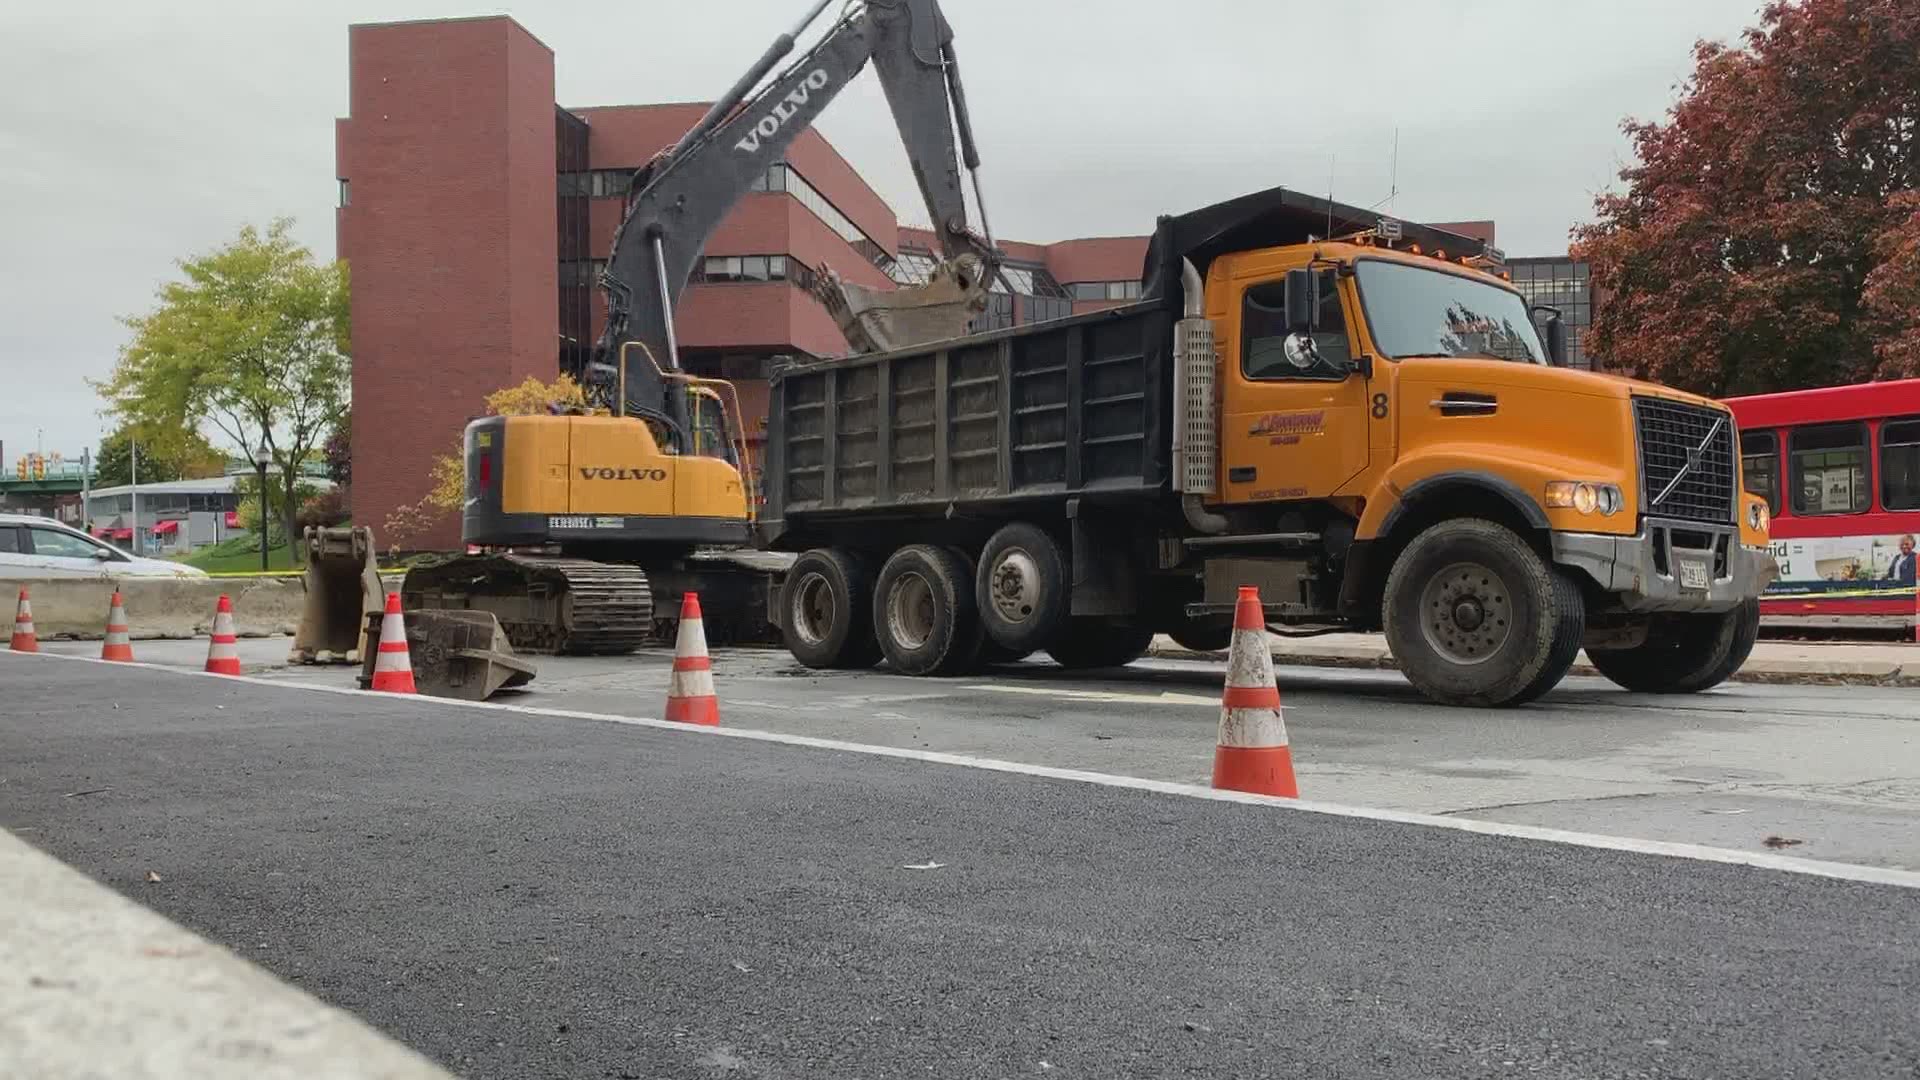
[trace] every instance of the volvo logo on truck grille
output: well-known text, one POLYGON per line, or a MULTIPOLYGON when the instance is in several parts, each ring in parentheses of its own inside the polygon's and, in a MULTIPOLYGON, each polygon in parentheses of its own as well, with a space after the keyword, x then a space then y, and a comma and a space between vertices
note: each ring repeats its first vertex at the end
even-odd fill
POLYGON ((1718 418, 1698 445, 1688 448, 1685 455, 1685 463, 1675 474, 1665 487, 1652 501, 1656 506, 1664 503, 1686 477, 1699 468, 1707 451, 1726 422, 1726 417, 1723 415, 1718 418))

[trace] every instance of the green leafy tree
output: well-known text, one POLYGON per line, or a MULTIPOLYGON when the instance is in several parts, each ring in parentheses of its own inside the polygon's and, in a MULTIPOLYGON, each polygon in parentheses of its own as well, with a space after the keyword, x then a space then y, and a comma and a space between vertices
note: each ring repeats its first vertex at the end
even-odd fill
MULTIPOLYGON (((164 452, 157 453, 151 448, 154 444, 144 437, 139 438, 139 459, 138 478, 141 484, 220 476, 225 471, 225 457, 202 436, 194 432, 191 438, 159 440, 164 452)), ((102 438, 96 455, 94 484, 100 488, 133 483, 133 432, 123 427, 102 438)))
POLYGON ((1575 255, 1588 260, 1599 304, 1586 346, 1621 370, 1716 396, 1920 375, 1920 106, 1920 5, 1911 0, 1795 0, 1768 4, 1737 48, 1703 41, 1694 47, 1695 69, 1664 121, 1625 124, 1638 161, 1621 172, 1627 190, 1598 197, 1596 222, 1575 230, 1575 255))
POLYGON ((269 487, 269 500, 286 535, 292 535, 299 502, 283 493, 298 489, 300 465, 314 455, 346 411, 349 384, 348 281, 344 263, 320 263, 290 236, 291 222, 281 218, 263 232, 249 225, 221 249, 180 261, 181 278, 161 285, 155 310, 123 320, 133 333, 108 379, 96 386, 116 416, 155 437, 154 453, 164 455, 189 442, 208 424, 248 458, 263 445, 279 475, 269 487))

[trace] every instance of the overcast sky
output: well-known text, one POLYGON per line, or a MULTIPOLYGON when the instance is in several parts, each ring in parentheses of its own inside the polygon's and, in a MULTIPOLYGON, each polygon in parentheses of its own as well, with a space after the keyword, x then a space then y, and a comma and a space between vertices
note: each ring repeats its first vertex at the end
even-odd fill
MULTIPOLYGON (((1398 129, 1398 215, 1417 220, 1493 218, 1509 255, 1557 253, 1627 156, 1620 118, 1661 114, 1698 38, 1730 39, 1756 19, 1758 0, 1620 0, 1582 4, 1527 0, 1160 0, 946 0, 981 145, 990 216, 1000 236, 1037 241, 1149 231, 1153 217, 1280 183, 1370 206, 1388 197, 1398 129)), ((510 13, 556 52, 558 101, 571 106, 711 98, 807 7, 804 0, 477 3, 473 0, 105 0, 76 5, 3 0, 0 9, 0 424, 6 468, 44 432, 45 448, 75 455, 106 427, 86 378, 106 373, 126 335, 117 317, 146 310, 177 257, 222 244, 244 223, 294 216, 300 238, 325 257, 333 253, 333 119, 347 111, 347 25, 353 22, 510 13)), ((867 75, 825 114, 821 130, 908 222, 925 219, 877 85, 867 75)))

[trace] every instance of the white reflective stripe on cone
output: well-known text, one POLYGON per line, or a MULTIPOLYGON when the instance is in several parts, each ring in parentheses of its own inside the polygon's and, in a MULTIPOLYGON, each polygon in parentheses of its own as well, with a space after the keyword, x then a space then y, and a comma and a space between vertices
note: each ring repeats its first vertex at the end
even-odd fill
POLYGON ((1223 709, 1217 745, 1250 748, 1284 746, 1288 745, 1288 737, 1280 711, 1271 709, 1223 709))
POLYGON ((669 697, 708 697, 717 694, 710 669, 700 671, 675 671, 670 674, 669 697))

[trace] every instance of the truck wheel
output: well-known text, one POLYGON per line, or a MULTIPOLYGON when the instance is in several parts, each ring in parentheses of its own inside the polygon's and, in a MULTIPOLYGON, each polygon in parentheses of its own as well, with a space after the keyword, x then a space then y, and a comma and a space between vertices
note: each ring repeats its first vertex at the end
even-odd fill
POLYGON ((1070 669, 1087 669, 1125 666, 1141 657, 1150 644, 1155 632, 1149 627, 1125 624, 1115 625, 1103 619, 1086 618, 1069 620, 1058 639, 1047 647, 1048 654, 1063 667, 1070 669))
POLYGON ((1069 612, 1070 584, 1060 546, 1045 530, 1027 522, 1014 522, 1002 527, 989 539, 979 559, 975 585, 976 602, 987 636, 1010 651, 1030 652, 1055 639, 1069 612))
POLYGON ((1233 620, 1231 616, 1207 616, 1198 618, 1186 618, 1165 631, 1169 637, 1184 648, 1197 652, 1216 652, 1228 649, 1231 645, 1233 629, 1233 620))
POLYGON ((814 549, 800 556, 789 570, 780 598, 783 642, 790 653, 807 667, 830 669, 859 669, 871 667, 881 655, 868 614, 871 608, 872 578, 865 560, 843 549, 814 549))
POLYGON ((1709 689, 1726 680, 1745 663, 1757 639, 1760 617, 1758 599, 1749 599, 1727 613, 1656 616, 1642 645, 1624 649, 1588 649, 1589 658, 1602 675, 1626 689, 1646 693, 1693 693, 1709 689))
POLYGON ((1409 681, 1426 696, 1442 704, 1485 707, 1519 705, 1548 691, 1564 677, 1580 647, 1585 621, 1583 595, 1518 534, 1500 524, 1480 519, 1456 519, 1433 526, 1414 538, 1395 563, 1385 587, 1385 629, 1389 647, 1409 681))
POLYGON ((884 564, 872 598, 873 627, 882 653, 897 673, 908 675, 948 675, 966 671, 977 662, 985 639, 975 609, 971 575, 965 561, 950 550, 929 545, 912 545, 895 552, 884 564))

